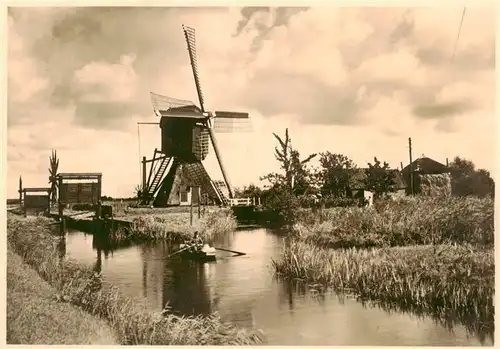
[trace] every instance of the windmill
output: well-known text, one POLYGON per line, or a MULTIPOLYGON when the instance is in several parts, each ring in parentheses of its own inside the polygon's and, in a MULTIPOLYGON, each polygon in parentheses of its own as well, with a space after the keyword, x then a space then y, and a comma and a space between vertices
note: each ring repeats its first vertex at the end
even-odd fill
POLYGON ((225 111, 206 111, 203 95, 201 88, 197 64, 194 29, 183 25, 182 27, 186 41, 196 89, 199 101, 199 107, 192 101, 178 99, 151 93, 151 97, 154 113, 160 118, 161 138, 161 151, 155 150, 152 160, 143 159, 143 188, 141 201, 145 204, 165 205, 178 203, 175 196, 179 196, 179 202, 183 202, 183 192, 181 182, 187 183, 186 187, 198 187, 202 189, 205 196, 223 205, 229 205, 228 199, 233 199, 233 192, 228 175, 223 165, 221 153, 216 140, 215 133, 233 132, 238 130, 243 131, 248 129, 249 113, 225 111), (212 181, 201 162, 206 159, 209 149, 209 143, 211 141, 224 181, 212 181), (146 181, 146 162, 151 162, 150 173, 146 181))
POLYGON ((48 170, 49 170, 49 182, 47 182, 51 185, 50 190, 51 201, 53 205, 54 204, 57 203, 57 176, 59 163, 59 159, 57 157, 57 152, 54 150, 52 150, 52 153, 49 159, 50 166, 48 170))

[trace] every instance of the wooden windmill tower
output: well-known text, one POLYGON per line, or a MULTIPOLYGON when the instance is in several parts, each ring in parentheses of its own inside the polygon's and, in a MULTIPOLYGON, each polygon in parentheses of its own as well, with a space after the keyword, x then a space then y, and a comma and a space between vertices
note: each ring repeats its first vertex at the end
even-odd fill
MULTIPOLYGON (((203 195, 221 205, 228 205, 228 199, 234 198, 228 175, 222 163, 221 153, 216 141, 215 132, 232 132, 236 130, 244 130, 249 120, 249 113, 221 111, 208 112, 205 108, 196 61, 195 34, 194 29, 183 26, 184 33, 199 101, 199 107, 190 101, 176 99, 152 93, 151 98, 155 114, 160 117, 161 139, 161 151, 156 149, 151 160, 143 159, 143 179, 141 199, 143 204, 160 206, 182 204, 183 200, 183 195, 193 187, 200 188, 203 195), (214 149, 224 180, 219 182, 211 180, 202 163, 208 154, 210 141, 214 149), (146 177, 146 166, 147 162, 151 163, 150 173, 146 177)), ((191 192, 191 200, 201 200, 198 196, 191 192)))

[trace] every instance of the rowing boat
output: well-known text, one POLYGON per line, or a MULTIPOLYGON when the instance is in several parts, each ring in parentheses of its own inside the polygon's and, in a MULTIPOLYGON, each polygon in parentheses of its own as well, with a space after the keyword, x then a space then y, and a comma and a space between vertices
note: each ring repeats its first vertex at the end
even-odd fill
POLYGON ((199 250, 194 251, 189 249, 181 250, 187 246, 181 243, 178 255, 182 258, 199 262, 204 263, 202 262, 216 261, 216 250, 212 247, 206 244, 199 250))

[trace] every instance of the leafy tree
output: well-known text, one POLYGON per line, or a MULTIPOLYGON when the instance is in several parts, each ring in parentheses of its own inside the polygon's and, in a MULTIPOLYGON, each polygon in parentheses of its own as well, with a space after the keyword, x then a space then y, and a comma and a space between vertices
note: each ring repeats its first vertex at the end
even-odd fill
POLYGON ((373 192, 375 198, 381 198, 387 193, 394 191, 396 182, 395 181, 395 175, 393 171, 391 171, 388 163, 384 161, 382 164, 377 157, 374 157, 374 163, 368 163, 368 169, 364 172, 366 173, 365 184, 365 188, 373 192))
POLYGON ((321 184, 322 182, 321 191, 325 194, 332 194, 338 197, 345 197, 350 189, 361 186, 366 176, 362 170, 358 169, 352 160, 341 154, 335 154, 328 151, 320 154, 320 163, 321 167, 317 175, 319 178, 321 184))
POLYGON ((260 178, 260 179, 269 181, 273 187, 277 188, 278 187, 292 191, 299 195, 304 193, 309 186, 310 176, 310 171, 305 165, 318 155, 316 154, 311 154, 303 160, 300 160, 300 153, 292 148, 291 139, 289 135, 288 128, 286 128, 284 140, 274 132, 273 134, 278 142, 278 146, 275 147, 275 158, 280 163, 280 167, 283 171, 283 173, 270 173, 260 178))
POLYGON ((292 147, 291 139, 287 127, 284 138, 282 138, 273 132, 273 134, 279 144, 275 147, 275 158, 279 162, 282 173, 270 173, 260 178, 262 180, 266 180, 270 182, 271 186, 263 195, 263 205, 273 213, 275 223, 282 225, 292 225, 296 216, 296 210, 301 206, 297 195, 302 195, 307 192, 310 187, 311 175, 311 171, 307 168, 307 164, 318 154, 312 154, 302 160, 300 158, 300 153, 292 147))
POLYGON ((483 169, 476 170, 475 164, 471 161, 457 156, 449 165, 452 178, 452 189, 454 194, 460 196, 477 196, 481 197, 490 196, 494 196, 494 186, 495 184, 488 171, 483 169))
POLYGON ((300 200, 290 190, 286 190, 282 187, 271 187, 265 194, 263 199, 264 207, 272 212, 272 221, 275 225, 282 226, 292 226, 294 223, 297 216, 296 212, 300 207, 300 200))
POLYGON ((248 185, 250 186, 244 186, 241 190, 236 188, 235 192, 235 196, 240 198, 255 197, 262 197, 264 190, 257 186, 253 184, 248 185))
POLYGON ((291 155, 292 182, 292 189, 295 195, 303 195, 308 192, 311 188, 312 176, 313 176, 311 170, 306 165, 318 154, 312 154, 307 157, 303 160, 300 160, 300 153, 296 150, 292 150, 291 155))
POLYGON ((450 170, 452 175, 457 178, 461 176, 468 176, 474 173, 475 171, 475 164, 471 161, 464 158, 460 158, 459 156, 456 156, 452 162, 449 165, 450 170))

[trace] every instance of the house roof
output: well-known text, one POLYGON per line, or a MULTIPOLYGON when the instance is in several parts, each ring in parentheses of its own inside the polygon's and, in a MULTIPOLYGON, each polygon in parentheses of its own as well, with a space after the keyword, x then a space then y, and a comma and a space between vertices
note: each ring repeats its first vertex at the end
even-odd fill
MULTIPOLYGON (((412 162, 413 168, 416 171, 426 174, 437 174, 449 172, 449 170, 447 166, 439 162, 427 157, 423 156, 416 159, 412 162)), ((410 171, 410 165, 406 165, 401 172, 405 176, 409 175, 410 171)))

